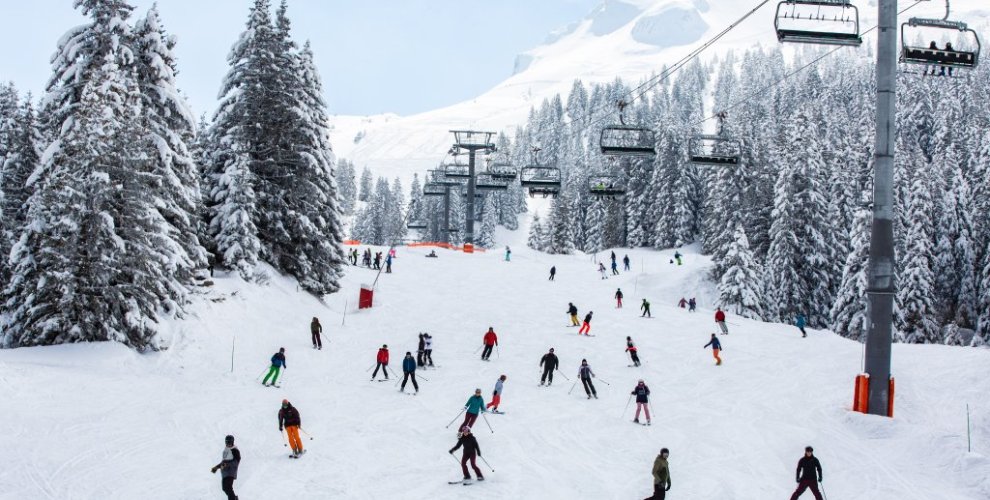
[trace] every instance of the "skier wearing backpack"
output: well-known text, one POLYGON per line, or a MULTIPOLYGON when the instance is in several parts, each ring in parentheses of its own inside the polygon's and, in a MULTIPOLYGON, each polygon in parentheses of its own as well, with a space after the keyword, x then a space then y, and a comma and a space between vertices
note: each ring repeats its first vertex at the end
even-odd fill
POLYGON ((806 330, 805 332, 806 318, 802 313, 798 313, 796 317, 795 324, 802 334, 802 337, 807 337, 806 330))
POLYGON ((644 297, 641 307, 641 311, 642 309, 643 313, 640 317, 653 317, 651 316, 650 307, 650 303, 644 297))
POLYGON ((271 376, 272 381, 271 385, 275 386, 281 369, 286 369, 285 347, 281 347, 279 352, 273 355, 271 359, 271 366, 268 373, 263 380, 262 384, 265 386, 269 386, 268 381, 271 376))
POLYGON ((491 408, 492 413, 499 413, 498 408, 501 399, 501 395, 503 390, 503 384, 507 379, 506 375, 502 374, 496 382, 494 389, 493 394, 492 400, 486 405, 486 409, 491 408))
POLYGON ((488 331, 484 334, 483 341, 484 347, 481 356, 481 360, 488 361, 492 352, 493 348, 498 345, 498 341, 497 336, 492 327, 490 327, 488 331))
POLYGON ((382 370, 386 381, 389 377, 388 372, 389 352, 387 346, 383 344, 383 347, 379 349, 376 358, 376 366, 371 379, 374 381, 380 368, 382 370))
POLYGON ((715 323, 719 326, 721 330, 723 335, 728 334, 727 327, 725 321, 726 317, 724 312, 718 307, 715 316, 715 323))
POLYGON ((639 416, 641 410, 645 411, 645 415, 647 420, 647 425, 651 425, 651 419, 649 409, 649 398, 650 390, 645 384, 644 380, 640 379, 637 385, 631 393, 631 394, 636 396, 636 411, 633 423, 639 423, 639 416))
POLYGON ((239 450, 234 443, 234 436, 228 434, 225 438, 225 447, 222 453, 222 461, 211 468, 211 473, 216 473, 217 469, 221 471, 221 476, 222 490, 227 496, 227 500, 237 500, 237 496, 233 490, 233 483, 237 476, 237 471, 241 457, 239 450))
POLYGON ((796 480, 798 487, 792 495, 790 500, 796 500, 803 494, 806 489, 810 489, 816 500, 822 500, 822 496, 818 488, 818 482, 822 482, 822 468, 818 459, 813 455, 813 449, 810 445, 805 448, 805 454, 798 462, 796 473, 796 480))
POLYGON ((569 303, 569 306, 567 312, 570 316, 572 324, 571 326, 579 326, 578 311, 577 307, 573 303, 569 303))
POLYGON ((408 380, 411 380, 416 393, 418 393, 418 384, 415 376, 415 372, 417 365, 410 352, 407 352, 402 364, 403 374, 403 379, 399 391, 404 393, 404 388, 408 380))
POLYGON ((615 298, 617 302, 617 308, 622 308, 622 304, 623 294, 621 290, 621 288, 619 288, 615 294, 615 298))
POLYGON ((481 389, 479 388, 475 390, 474 395, 469 398, 464 407, 465 411, 465 419, 461 426, 473 426, 480 413, 485 411, 485 403, 483 399, 481 389))
POLYGON ((311 333, 313 345, 313 348, 321 350, 322 348, 322 343, 321 339, 322 327, 317 317, 313 317, 311 324, 311 333))
POLYGON ((589 311, 589 313, 585 316, 584 321, 579 331, 579 335, 583 333, 584 335, 589 336, 590 329, 590 325, 593 315, 593 311, 589 311))
POLYGON ((540 386, 544 386, 545 381, 547 386, 552 385, 553 373, 559 365, 559 359, 554 353, 554 348, 550 348, 548 353, 541 358, 540 364, 543 368, 543 373, 541 379, 540 386), (547 382, 548 378, 550 382, 547 382))
POLYGON ((283 399, 281 408, 278 413, 279 431, 282 432, 283 428, 287 435, 290 447, 292 450, 291 458, 297 458, 305 452, 303 445, 298 433, 301 426, 301 417, 297 409, 289 403, 288 399, 283 399))
POLYGON ((634 366, 639 367, 640 365, 640 361, 637 353, 637 349, 632 341, 631 336, 627 336, 627 346, 626 350, 630 355, 634 366))
POLYGON ((719 355, 720 351, 722 350, 719 339, 717 338, 715 333, 711 333, 711 340, 702 348, 712 347, 713 355, 716 361, 716 366, 721 365, 722 361, 719 355))
POLYGON ((471 426, 463 425, 458 434, 458 440, 455 446, 448 451, 452 455, 457 450, 463 446, 463 452, 461 460, 461 464, 463 476, 463 481, 469 481, 471 478, 467 465, 469 461, 475 473, 478 481, 484 481, 483 474, 476 464, 476 456, 481 456, 480 446, 471 431, 471 426))
POLYGON ((578 376, 586 392, 588 400, 594 397, 597 400, 597 393, 592 381, 595 376, 586 359, 582 359, 581 365, 578 371, 578 376))
POLYGON ((666 491, 669 491, 671 484, 668 464, 667 459, 670 451, 666 448, 662 448, 654 463, 652 471, 654 483, 654 494, 644 500, 664 500, 666 491))

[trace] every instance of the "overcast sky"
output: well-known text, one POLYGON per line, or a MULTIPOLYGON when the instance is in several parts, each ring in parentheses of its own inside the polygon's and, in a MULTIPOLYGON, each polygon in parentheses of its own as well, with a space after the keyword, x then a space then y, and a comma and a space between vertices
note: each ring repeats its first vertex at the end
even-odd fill
MULTIPOLYGON (((549 32, 584 17, 600 0, 289 0, 289 14, 293 24, 293 37, 300 43, 310 39, 323 77, 331 114, 375 114, 389 111, 405 115, 426 111, 475 97, 511 75, 515 55, 541 43, 549 32)), ((226 56, 232 44, 243 29, 253 0, 158 0, 165 27, 178 37, 179 81, 197 113, 212 112, 221 79, 227 69, 226 56)), ((73 0, 0 0, 0 80, 13 80, 19 89, 40 93, 50 73, 49 60, 58 40, 71 27, 86 22, 79 12, 72 9, 73 0)), ((142 17, 153 0, 131 0, 142 17)))

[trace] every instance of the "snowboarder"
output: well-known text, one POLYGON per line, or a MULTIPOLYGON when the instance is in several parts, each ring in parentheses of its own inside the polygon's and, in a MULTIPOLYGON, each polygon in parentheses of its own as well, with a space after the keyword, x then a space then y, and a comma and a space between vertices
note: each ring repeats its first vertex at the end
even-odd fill
POLYGON ((385 258, 386 268, 386 273, 391 273, 392 271, 392 267, 391 269, 393 256, 390 254, 385 258))
POLYGON ((305 452, 301 439, 299 437, 299 429, 301 425, 301 418, 298 411, 287 399, 283 399, 281 408, 278 413, 279 428, 280 432, 285 431, 288 437, 289 444, 292 451, 292 457, 296 458, 305 452))
POLYGON ((322 343, 321 339, 322 327, 317 317, 313 317, 311 324, 311 333, 313 345, 313 349, 322 349, 322 343))
POLYGON ((617 275, 619 274, 618 267, 616 261, 613 260, 611 264, 611 267, 612 275, 617 275))
POLYGON ((424 355, 424 363, 432 368, 434 365, 432 358, 432 337, 429 333, 424 333, 425 346, 424 355))
POLYGON ((617 308, 621 308, 622 306, 622 302, 623 294, 621 290, 621 288, 619 288, 615 294, 615 296, 614 296, 617 301, 617 308))
POLYGON ((723 335, 729 334, 725 321, 726 320, 725 313, 718 307, 715 314, 715 321, 720 328, 723 335))
POLYGON ((569 303, 569 307, 567 311, 570 317, 572 324, 571 326, 579 326, 578 311, 577 307, 573 303, 569 303))
POLYGON ((674 257, 677 262, 677 265, 682 265, 682 259, 681 261, 682 255, 678 252, 680 251, 675 251, 675 253, 674 257))
POLYGON ((584 321, 579 331, 579 335, 583 333, 587 336, 590 336, 589 331, 590 333, 590 324, 592 319, 593 311, 589 311, 589 313, 585 316, 584 321))
POLYGON ((640 361, 637 353, 637 349, 632 341, 631 336, 627 336, 627 347, 626 351, 630 354, 632 362, 633 362, 633 366, 640 367, 640 361))
POLYGON ((666 448, 662 448, 659 455, 655 460, 652 471, 654 486, 654 491, 653 495, 644 500, 664 500, 666 491, 669 491, 671 484, 668 464, 667 459, 670 451, 666 448))
POLYGON ((491 408, 493 413, 498 413, 498 406, 499 406, 504 383, 507 379, 506 375, 502 374, 499 378, 496 383, 494 388, 492 400, 486 405, 486 409, 491 408))
POLYGON ((402 364, 403 374, 403 378, 400 389, 400 392, 404 392, 404 388, 407 382, 410 378, 416 393, 418 393, 418 384, 415 377, 416 363, 410 352, 407 352, 402 364))
POLYGON ((554 281, 555 276, 556 272, 556 267, 554 266, 552 266, 550 270, 549 281, 554 281))
POLYGON ((636 396, 636 411, 633 423, 639 423, 639 416, 642 409, 645 413, 647 425, 651 425, 651 420, 649 408, 649 399, 650 391, 644 380, 640 379, 631 394, 636 396))
POLYGON ((713 355, 716 361, 716 366, 721 365, 722 361, 719 356, 719 354, 722 349, 719 341, 715 333, 711 333, 711 340, 702 348, 712 347, 713 355))
POLYGON ((796 317, 795 324, 802 334, 802 337, 807 337, 805 329, 806 321, 806 317, 802 313, 798 313, 796 317))
POLYGON ((624 266, 624 270, 626 271, 630 271, 630 260, 628 255, 625 255, 623 259, 624 266))
POLYGON ((696 312, 696 308, 697 304, 696 300, 693 296, 688 302, 689 310, 689 312, 696 312))
POLYGON ((287 369, 285 354, 285 348, 281 347, 278 353, 274 354, 271 359, 271 366, 268 373, 263 380, 263 386, 269 386, 268 381, 271 376, 272 381, 270 385, 275 386, 281 369, 287 369))
POLYGON ((650 303, 644 297, 641 307, 641 311, 642 309, 643 313, 640 317, 652 317, 650 311, 650 303))
POLYGON ((373 381, 376 377, 379 370, 381 368, 386 381, 389 377, 388 372, 389 352, 386 344, 382 346, 378 351, 376 359, 376 366, 372 376, 373 381))
POLYGON ((819 491, 817 483, 822 481, 822 468, 820 462, 813 454, 813 447, 807 446, 803 457, 799 460, 796 471, 796 480, 798 487, 792 495, 790 500, 796 500, 803 494, 806 489, 810 489, 816 500, 822 500, 822 496, 819 491))
POLYGON ((607 279, 607 271, 603 263, 599 262, 599 267, 598 269, 601 275, 601 279, 607 279))
POLYGON ((686 308, 687 302, 685 298, 683 296, 678 303, 678 307, 682 308, 686 308))
POLYGON ((225 447, 222 453, 222 461, 211 468, 211 473, 216 473, 217 469, 221 471, 221 482, 222 490, 227 496, 227 500, 237 500, 237 496, 233 490, 233 483, 237 476, 237 471, 241 457, 239 450, 234 443, 234 436, 228 434, 225 438, 225 447))
POLYGON ((597 400, 597 393, 592 381, 595 376, 586 359, 582 359, 581 365, 578 372, 578 377, 581 381, 587 395, 588 400, 594 397, 597 400))
POLYGON ((482 396, 482 392, 480 388, 475 390, 474 395, 469 398, 465 405, 465 418, 462 427, 467 426, 473 426, 479 414, 480 413, 485 411, 485 403, 482 396))
POLYGON ((425 334, 421 332, 418 334, 418 338, 417 357, 416 362, 419 367, 423 367, 425 364, 424 358, 425 350, 425 334))
POLYGON ((492 352, 493 348, 498 345, 498 341, 497 336, 492 327, 491 326, 484 336, 483 339, 484 348, 481 355, 481 360, 488 361, 492 352))
POLYGON ((540 385, 543 386, 545 382, 547 386, 552 385, 553 373, 559 365, 559 359, 554 353, 554 348, 550 348, 548 353, 541 358, 540 364, 543 368, 543 372, 540 385))
POLYGON ((507 262, 511 260, 511 250, 509 246, 506 246, 505 249, 505 261, 507 261, 507 262))
POLYGON ((481 456, 480 448, 476 439, 472 433, 470 426, 465 425, 461 427, 458 437, 457 445, 449 450, 450 455, 463 446, 463 452, 461 462, 463 477, 463 481, 470 481, 470 476, 467 464, 470 462, 471 466, 475 473, 479 482, 484 480, 483 474, 476 464, 476 456, 481 456))

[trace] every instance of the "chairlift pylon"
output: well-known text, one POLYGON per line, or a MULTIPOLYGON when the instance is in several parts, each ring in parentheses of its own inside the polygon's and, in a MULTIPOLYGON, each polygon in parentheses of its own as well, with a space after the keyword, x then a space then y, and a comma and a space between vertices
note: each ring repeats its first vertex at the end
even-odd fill
POLYGON ((774 24, 778 40, 783 43, 797 43, 846 46, 858 46, 862 44, 862 37, 860 33, 858 8, 849 0, 784 0, 778 4, 774 24))
POLYGON ((603 155, 612 156, 652 157, 656 155, 655 146, 655 135, 652 129, 639 126, 626 125, 624 121, 624 108, 628 105, 624 101, 620 101, 616 104, 619 109, 619 124, 606 125, 601 131, 600 140, 600 147, 603 155))

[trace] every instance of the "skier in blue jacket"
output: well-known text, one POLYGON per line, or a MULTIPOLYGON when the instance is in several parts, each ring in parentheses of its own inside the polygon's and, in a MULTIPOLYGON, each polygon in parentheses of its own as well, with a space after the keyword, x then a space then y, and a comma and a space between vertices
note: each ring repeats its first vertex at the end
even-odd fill
POLYGON ((465 404, 465 419, 461 426, 462 427, 468 426, 469 427, 473 426, 480 412, 485 412, 485 403, 482 396, 482 392, 480 388, 478 388, 465 404))
POLYGON ((412 357, 411 352, 407 352, 402 362, 403 375, 403 380, 400 388, 400 392, 404 392, 404 388, 408 380, 411 380, 416 393, 418 393, 418 384, 415 377, 416 364, 416 360, 412 357))
POLYGON ((710 342, 706 344, 703 348, 708 348, 706 347, 711 346, 713 351, 713 356, 716 361, 716 365, 721 365, 722 361, 719 355, 720 351, 722 350, 719 339, 716 336, 716 334, 712 333, 710 342))
POLYGON ((284 353, 286 348, 282 348, 280 348, 279 352, 273 355, 271 359, 271 366, 268 373, 263 380, 263 385, 268 386, 268 381, 270 377, 272 380, 271 385, 275 385, 281 369, 286 369, 286 361, 284 353))
POLYGON ((798 313, 796 317, 795 324, 799 329, 802 333, 802 337, 806 337, 807 335, 805 330, 806 320, 805 316, 801 313, 798 313))

